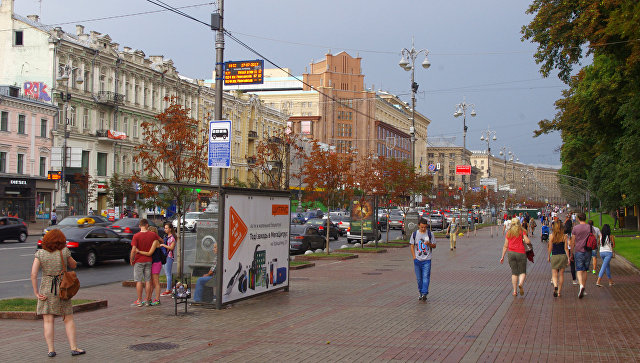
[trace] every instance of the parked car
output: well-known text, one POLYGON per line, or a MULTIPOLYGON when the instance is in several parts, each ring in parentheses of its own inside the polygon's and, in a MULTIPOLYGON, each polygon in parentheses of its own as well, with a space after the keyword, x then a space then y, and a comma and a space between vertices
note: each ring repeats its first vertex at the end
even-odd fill
POLYGON ((343 215, 343 216, 336 217, 332 217, 331 221, 337 226, 340 233, 340 235, 345 235, 347 232, 350 226, 350 222, 351 220, 350 216, 343 215))
POLYGON ((388 220, 385 214, 381 216, 378 216, 377 225, 378 223, 378 230, 382 232, 384 232, 387 230, 388 226, 388 220))
MULTIPOLYGON (((123 218, 106 227, 119 235, 127 238, 130 240, 132 239, 134 234, 140 231, 139 222, 141 218, 123 218)), ((158 231, 158 235, 161 237, 165 236, 164 228, 158 226, 152 221, 148 219, 149 226, 157 227, 158 231)))
MULTIPOLYGON (((197 224, 197 219, 202 219, 204 214, 203 212, 186 212, 184 216, 184 222, 182 217, 181 220, 181 226, 187 231, 192 232, 196 232, 197 224)), ((174 219, 172 222, 173 227, 177 229, 178 224, 178 220, 174 219)))
POLYGON ((315 210, 313 210, 305 212, 302 213, 304 218, 305 222, 309 220, 310 219, 322 219, 324 215, 324 213, 319 209, 315 210))
POLYGON ((27 225, 22 219, 14 217, 0 217, 0 242, 7 240, 16 240, 21 243, 25 242, 28 236, 28 230, 27 225))
POLYGON ((106 218, 100 215, 76 215, 74 216, 69 216, 63 219, 56 224, 45 228, 42 235, 46 234, 49 230, 54 229, 58 229, 66 227, 76 227, 80 225, 107 226, 113 223, 106 218), (93 223, 90 221, 93 220, 93 223))
POLYGON ((388 228, 391 229, 401 229, 403 228, 404 220, 404 214, 400 211, 392 211, 389 215, 388 224, 388 228))
POLYGON ((431 214, 428 218, 429 225, 430 225, 432 230, 442 230, 446 229, 448 225, 444 216, 440 214, 431 214))
MULTIPOLYGON (((131 239, 120 235, 108 228, 100 226, 75 227, 69 226, 60 229, 64 234, 67 240, 67 247, 71 252, 73 258, 88 267, 94 267, 98 261, 108 260, 123 259, 128 265, 129 261, 131 246, 131 239)), ((38 250, 42 248, 42 240, 38 240, 37 245, 38 250)))
MULTIPOLYGON (((326 236, 327 220, 323 219, 315 218, 314 219, 310 219, 304 224, 315 226, 322 235, 326 236)), ((332 223, 331 223, 329 231, 329 236, 335 239, 336 241, 339 237, 339 232, 337 227, 332 223)))
POLYGON ((321 249, 325 247, 325 238, 314 225, 303 224, 305 225, 290 225, 290 254, 299 254, 309 250, 321 249))
POLYGON ((293 224, 304 224, 305 222, 305 220, 303 215, 304 214, 295 212, 290 214, 290 223, 293 224))

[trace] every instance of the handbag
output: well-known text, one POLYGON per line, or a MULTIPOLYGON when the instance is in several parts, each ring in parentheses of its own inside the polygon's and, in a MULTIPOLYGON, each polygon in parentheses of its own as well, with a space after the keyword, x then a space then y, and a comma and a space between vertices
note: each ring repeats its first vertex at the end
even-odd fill
POLYGON ((76 271, 67 271, 65 262, 61 250, 60 251, 60 256, 62 264, 63 269, 60 276, 62 276, 60 284, 59 292, 59 296, 61 300, 68 300, 77 294, 80 287, 80 283, 76 275, 76 271))
POLYGON ((524 242, 524 237, 522 240, 524 246, 525 252, 527 259, 533 263, 535 254, 531 245, 524 242))

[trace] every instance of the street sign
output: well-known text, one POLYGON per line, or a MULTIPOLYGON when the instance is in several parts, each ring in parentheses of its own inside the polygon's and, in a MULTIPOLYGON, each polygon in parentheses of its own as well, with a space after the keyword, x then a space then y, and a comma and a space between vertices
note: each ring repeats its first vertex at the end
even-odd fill
POLYGON ((471 165, 456 165, 456 175, 471 175, 471 165))
POLYGON ((480 185, 490 185, 497 186, 497 178, 481 178, 480 181, 480 185))
POLYGON ((428 166, 428 170, 432 172, 436 170, 436 165, 434 164, 429 164, 428 166))
POLYGON ((229 61, 224 64, 224 85, 250 84, 263 84, 263 76, 264 60, 251 60, 249 61, 229 61))
POLYGON ((473 187, 471 188, 473 192, 478 192, 482 189, 479 187, 473 187))
POLYGON ((208 167, 219 168, 230 168, 231 146, 231 120, 226 120, 224 121, 210 121, 209 128, 209 139, 208 162, 208 167))
POLYGON ((436 165, 436 170, 440 170, 441 169, 441 165, 442 164, 438 163, 436 165))

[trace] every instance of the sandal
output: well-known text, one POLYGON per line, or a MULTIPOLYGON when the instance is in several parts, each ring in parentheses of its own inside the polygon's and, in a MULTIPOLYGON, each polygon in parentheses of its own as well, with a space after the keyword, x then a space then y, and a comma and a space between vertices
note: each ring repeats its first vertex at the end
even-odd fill
POLYGON ((615 283, 613 282, 609 282, 609 285, 610 287, 615 285, 615 283))
POLYGON ((71 355, 74 356, 81 355, 86 353, 86 351, 82 349, 77 349, 76 347, 76 349, 71 351, 71 355))
POLYGON ((512 294, 512 296, 515 296, 513 297, 517 296, 517 292, 515 290, 512 294))
POLYGON ((519 288, 520 295, 523 296, 524 294, 524 290, 522 285, 520 285, 519 288))
POLYGON ((554 287, 553 297, 554 295, 554 297, 558 297, 559 296, 558 291, 558 287, 554 287))
POLYGON ((56 352, 54 351, 50 352, 48 352, 48 357, 54 357, 56 356, 56 352))

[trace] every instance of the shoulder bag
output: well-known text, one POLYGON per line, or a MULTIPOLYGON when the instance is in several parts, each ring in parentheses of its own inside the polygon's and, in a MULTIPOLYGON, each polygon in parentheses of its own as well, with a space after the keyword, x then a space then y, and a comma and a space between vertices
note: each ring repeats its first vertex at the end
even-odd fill
POLYGON ((66 266, 66 262, 63 257, 62 251, 60 249, 60 255, 63 269, 61 273, 60 291, 59 295, 61 300, 68 300, 77 294, 80 287, 80 283, 76 275, 76 271, 67 271, 66 266))
POLYGON ((535 254, 534 255, 533 247, 529 244, 525 243, 524 239, 524 235, 523 234, 522 241, 522 242, 524 246, 525 252, 527 259, 533 263, 535 254))

